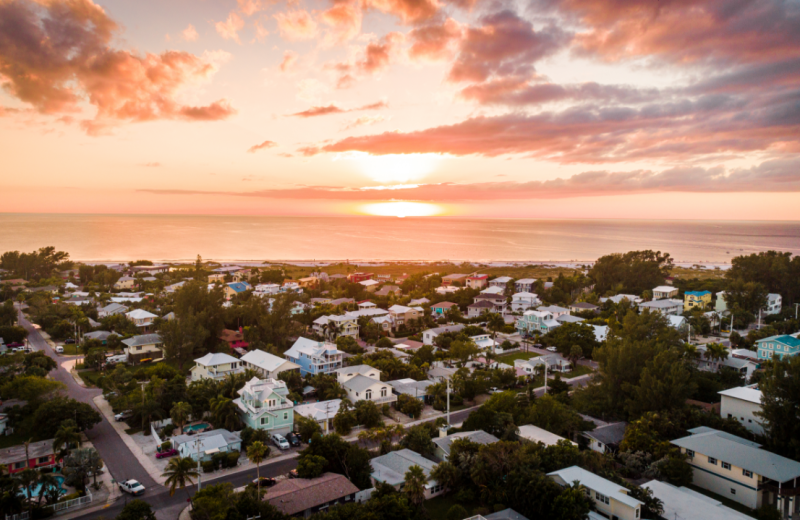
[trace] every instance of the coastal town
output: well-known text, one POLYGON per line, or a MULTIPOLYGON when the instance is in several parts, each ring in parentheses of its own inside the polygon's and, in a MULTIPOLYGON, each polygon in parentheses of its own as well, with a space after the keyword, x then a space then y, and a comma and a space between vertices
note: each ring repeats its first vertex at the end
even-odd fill
POLYGON ((0 509, 5 520, 45 518, 192 519, 392 519, 477 520, 800 519, 800 257, 773 251, 735 256, 728 268, 676 265, 667 252, 630 251, 575 265, 420 262, 215 262, 198 257, 194 263, 139 261, 113 263, 73 262, 68 252, 48 246, 33 252, 8 251, 0 256, 0 509))

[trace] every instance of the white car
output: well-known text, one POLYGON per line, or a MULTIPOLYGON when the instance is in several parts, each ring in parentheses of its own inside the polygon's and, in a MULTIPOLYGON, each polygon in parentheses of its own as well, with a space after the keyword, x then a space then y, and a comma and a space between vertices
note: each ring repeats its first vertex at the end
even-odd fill
POLYGON ((290 448, 290 444, 282 435, 277 433, 272 435, 272 441, 278 448, 282 450, 290 448))
POLYGON ((56 346, 55 351, 56 353, 60 353, 59 354, 64 352, 64 347, 62 346, 56 346))
POLYGON ((132 415, 132 411, 130 410, 126 410, 124 411, 119 413, 114 416, 115 420, 115 421, 120 422, 125 420, 131 417, 132 415))
POLYGON ((549 347, 547 347, 546 350, 550 352, 557 352, 557 348, 553 346, 549 347))
POLYGON ((138 481, 132 479, 119 483, 120 489, 132 495, 137 496, 141 495, 145 492, 145 487, 141 485, 138 481))

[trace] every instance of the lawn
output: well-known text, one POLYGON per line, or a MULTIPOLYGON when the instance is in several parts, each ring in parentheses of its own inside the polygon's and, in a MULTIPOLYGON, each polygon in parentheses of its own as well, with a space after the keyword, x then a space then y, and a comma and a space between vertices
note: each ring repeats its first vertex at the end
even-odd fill
POLYGON ((534 352, 517 351, 509 354, 498 355, 495 359, 499 362, 505 363, 513 366, 515 360, 519 359, 524 360, 539 356, 539 354, 534 352))
POLYGON ((69 344, 65 345, 62 345, 64 349, 63 355, 81 355, 82 353, 79 348, 77 344, 69 344))
POLYGON ((82 370, 77 373, 83 381, 90 385, 97 387, 99 379, 105 375, 102 371, 96 370, 82 370))
POLYGON ((476 504, 459 503, 455 498, 455 493, 452 492, 445 496, 441 496, 425 501, 424 506, 428 513, 428 516, 433 520, 443 520, 447 517, 447 513, 451 507, 457 504, 465 508, 470 515, 475 507, 479 506, 476 504))
POLYGON ((573 378, 592 373, 593 369, 590 367, 583 365, 575 365, 573 370, 569 372, 562 374, 562 379, 566 379, 573 378))

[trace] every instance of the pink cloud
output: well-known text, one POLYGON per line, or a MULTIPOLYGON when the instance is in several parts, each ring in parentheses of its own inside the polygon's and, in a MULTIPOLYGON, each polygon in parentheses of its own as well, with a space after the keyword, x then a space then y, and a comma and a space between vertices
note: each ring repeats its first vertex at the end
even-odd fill
POLYGON ((215 29, 220 36, 225 39, 231 39, 241 44, 238 33, 244 26, 244 22, 239 15, 232 11, 231 11, 225 21, 220 21, 215 23, 215 29))
POLYGON ((196 30, 192 24, 189 24, 186 29, 181 32, 182 38, 186 41, 196 41, 199 36, 196 30))
POLYGON ((425 25, 415 28, 407 35, 412 43, 409 54, 412 59, 433 61, 452 58, 454 51, 454 45, 461 38, 462 32, 462 28, 456 21, 451 18, 447 18, 444 22, 425 25))
POLYGON ((317 24, 306 10, 296 10, 277 13, 273 16, 277 21, 280 32, 282 37, 288 40, 294 41, 312 39, 316 37, 318 28, 317 24))
POLYGON ((298 54, 290 50, 286 50, 282 61, 279 67, 282 72, 288 72, 292 70, 296 64, 298 58, 298 54))
POLYGON ((426 21, 432 18, 438 13, 441 6, 436 0, 363 0, 363 5, 367 8, 373 8, 385 13, 391 14, 398 17, 403 23, 410 24, 414 24, 426 21))
POLYGON ((356 37, 361 31, 361 27, 363 14, 360 8, 357 4, 349 3, 336 3, 333 7, 321 13, 320 17, 322 21, 331 27, 333 31, 331 39, 331 43, 337 43, 346 41, 356 37))
POLYGON ((292 114, 290 115, 297 117, 305 118, 349 112, 369 110, 377 110, 389 107, 386 102, 381 101, 378 102, 351 109, 343 109, 335 105, 321 106, 316 106, 304 111, 292 114))
POLYGON ((256 145, 251 147, 246 151, 249 153, 254 153, 259 150, 266 149, 278 146, 275 142, 268 140, 256 145))

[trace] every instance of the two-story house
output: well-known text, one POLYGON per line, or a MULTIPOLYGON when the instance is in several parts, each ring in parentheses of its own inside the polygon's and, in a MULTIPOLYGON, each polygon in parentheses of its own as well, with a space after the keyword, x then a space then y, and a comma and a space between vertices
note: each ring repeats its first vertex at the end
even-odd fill
POLYGON ((123 314, 128 312, 129 308, 125 306, 118 303, 111 303, 107 305, 102 307, 98 307, 98 319, 100 319, 118 314, 123 314))
POLYGON ((288 360, 298 365, 302 375, 310 374, 315 375, 321 373, 328 374, 343 366, 343 352, 338 350, 335 344, 324 342, 318 342, 306 338, 300 337, 295 342, 292 347, 284 353, 284 357, 288 360))
POLYGON ((571 466, 548 474, 555 482, 562 486, 572 485, 577 481, 584 489, 585 494, 593 500, 595 509, 607 518, 622 520, 640 520, 643 502, 630 496, 628 488, 608 480, 577 466, 571 466))
POLYGON ((795 500, 800 490, 800 462, 760 449, 760 444, 709 427, 699 427, 688 430, 691 435, 670 442, 684 453, 693 469, 693 484, 753 509, 769 506, 777 508, 784 518, 796 518, 800 510, 800 501, 795 500))
POLYGON ((466 279, 470 276, 466 274, 455 273, 443 276, 442 277, 442 286, 446 287, 454 285, 463 286, 465 285, 466 279))
POLYGON ((410 320, 417 320, 422 317, 422 313, 417 309, 401 305, 392 305, 388 310, 391 317, 394 323, 395 328, 398 328, 404 325, 406 326, 410 320))
POLYGON ((514 286, 516 292, 532 292, 535 283, 537 279, 526 278, 515 281, 514 286))
POLYGON ((555 305, 551 305, 547 306, 540 306, 537 310, 544 312, 550 313, 553 317, 553 319, 557 319, 562 316, 569 315, 571 311, 567 308, 566 308, 555 305))
POLYGON ((764 431, 761 418, 756 414, 762 412, 762 407, 761 403, 762 393, 755 384, 751 386, 737 387, 718 392, 721 397, 720 412, 720 416, 724 418, 728 418, 736 420, 749 431, 758 435, 763 435, 764 431))
POLYGON ((664 299, 660 300, 656 300, 648 302, 641 302, 637 304, 641 312, 648 308, 651 312, 658 312, 665 316, 674 315, 681 315, 684 309, 684 302, 676 299, 664 299))
POLYGON ((528 292, 518 292, 513 295, 510 307, 512 312, 520 312, 533 309, 540 307, 542 303, 537 294, 528 292))
POLYGON ((346 392, 349 400, 354 403, 363 400, 368 400, 380 405, 397 401, 397 396, 393 393, 391 385, 385 382, 380 381, 381 370, 367 365, 357 365, 340 368, 335 371, 339 383, 346 392))
POLYGON ((444 301, 446 302, 441 302, 431 305, 431 311, 433 316, 443 316, 453 307, 457 307, 457 303, 449 302, 444 301))
POLYGON ((285 382, 273 379, 259 379, 254 377, 249 381, 237 392, 240 397, 232 401, 237 405, 241 419, 245 425, 255 429, 265 430, 275 433, 285 434, 292 431, 294 414, 293 409, 293 403, 288 397, 289 391, 285 382))
POLYGON ((136 364, 148 359, 153 360, 161 359, 164 357, 163 348, 163 342, 159 334, 144 334, 122 340, 122 344, 126 346, 122 349, 127 357, 128 364, 136 364))
POLYGON ((349 336, 354 338, 358 338, 359 328, 357 316, 347 315, 329 315, 321 316, 312 322, 312 330, 316 333, 324 337, 335 339, 341 336, 349 336))
POLYGON ((278 379, 280 374, 284 372, 300 371, 300 366, 290 361, 259 349, 255 349, 246 353, 240 360, 246 369, 254 370, 258 374, 267 379, 278 379))
POLYGON ((191 381, 197 381, 203 379, 209 379, 220 380, 225 378, 229 375, 241 373, 245 370, 242 362, 236 358, 227 354, 221 353, 209 353, 202 357, 195 360, 195 365, 191 370, 191 381))
POLYGON ((241 281, 239 282, 232 282, 228 283, 223 286, 223 292, 227 301, 231 300, 233 296, 238 294, 242 294, 248 291, 248 290, 252 290, 252 286, 246 282, 241 281))
POLYGON ((135 309, 135 310, 125 313, 126 318, 133 323, 144 332, 149 332, 154 324, 154 320, 159 316, 142 309, 135 309))
POLYGON ((557 327, 561 324, 553 318, 552 313, 536 310, 527 310, 523 314, 516 322, 516 328, 519 333, 524 336, 530 336, 536 334, 544 334, 557 327))
POLYGON ((800 338, 798 338, 799 332, 791 335, 778 335, 765 338, 756 341, 758 352, 758 360, 772 359, 775 357, 782 359, 785 357, 798 355, 800 352, 800 338))
POLYGON ((668 299, 675 298, 678 294, 679 290, 675 287, 666 285, 657 287, 652 290, 652 299, 655 300, 668 299))
POLYGON ((113 287, 118 290, 127 289, 133 289, 136 283, 136 279, 132 277, 128 276, 123 276, 115 282, 113 287))
POLYGON ((489 281, 489 287, 499 287, 505 290, 509 282, 513 281, 513 278, 506 276, 500 276, 489 281))
POLYGON ((705 290, 703 291, 686 291, 684 294, 684 311, 689 311, 696 308, 704 309, 711 304, 712 296, 711 292, 705 290))
POLYGON ((434 341, 437 336, 443 333, 450 332, 454 333, 458 333, 465 328, 465 324, 451 324, 453 325, 448 325, 434 328, 423 331, 423 345, 434 345, 434 341))
POLYGON ((780 314, 782 307, 782 298, 780 294, 773 293, 769 293, 767 299, 767 304, 763 311, 764 314, 769 315, 780 314))

